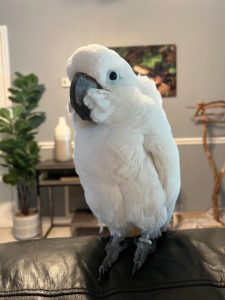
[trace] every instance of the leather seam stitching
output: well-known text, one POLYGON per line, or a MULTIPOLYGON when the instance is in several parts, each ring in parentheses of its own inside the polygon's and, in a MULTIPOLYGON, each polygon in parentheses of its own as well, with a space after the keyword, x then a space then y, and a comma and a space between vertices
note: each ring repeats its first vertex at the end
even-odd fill
MULTIPOLYGON (((105 290, 95 289, 89 289, 81 287, 81 288, 77 287, 77 288, 55 290, 41 289, 26 289, 11 291, 6 291, 0 292, 0 297, 1 297, 7 294, 12 295, 17 293, 21 294, 24 292, 28 295, 32 293, 40 293, 40 295, 44 295, 45 292, 49 293, 49 296, 52 296, 56 294, 59 295, 63 295, 75 292, 78 293, 98 294, 99 295, 108 295, 114 291, 115 292, 130 292, 128 291, 135 292, 137 288, 141 289, 140 288, 151 291, 151 290, 163 288, 171 288, 188 287, 192 287, 187 283, 196 283, 196 284, 192 286, 197 286, 207 285, 216 287, 220 288, 224 288, 225 286, 225 281, 218 281, 195 279, 197 280, 172 281, 174 282, 163 282, 150 285, 138 285, 134 286, 134 288, 123 286, 125 287, 116 287, 109 289, 105 290), (178 284, 181 283, 186 283, 186 285, 176 286, 172 285, 174 284, 178 284)), ((140 292, 142 291, 137 291, 140 292)))

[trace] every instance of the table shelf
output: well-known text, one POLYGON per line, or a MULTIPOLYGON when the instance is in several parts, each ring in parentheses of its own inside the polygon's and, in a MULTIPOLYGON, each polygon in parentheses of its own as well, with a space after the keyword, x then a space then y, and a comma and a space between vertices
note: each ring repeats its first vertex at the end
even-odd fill
POLYGON ((53 186, 69 186, 80 185, 80 180, 78 176, 65 176, 59 177, 57 178, 53 176, 54 177, 48 176, 50 175, 46 172, 45 172, 39 175, 39 185, 40 187, 53 186))

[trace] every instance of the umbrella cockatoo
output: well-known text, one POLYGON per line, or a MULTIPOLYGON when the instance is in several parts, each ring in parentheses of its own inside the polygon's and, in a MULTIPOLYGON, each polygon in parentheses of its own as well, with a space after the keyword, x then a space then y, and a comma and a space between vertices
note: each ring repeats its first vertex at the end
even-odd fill
POLYGON ((68 60, 67 69, 68 76, 71 82, 69 107, 71 112, 75 130, 75 166, 85 193, 86 200, 92 211, 99 221, 108 227, 112 237, 105 249, 107 254, 99 269, 100 276, 106 272, 117 259, 119 254, 127 245, 123 242, 133 227, 139 228, 141 233, 137 241, 137 246, 134 258, 133 274, 141 267, 145 261, 148 254, 154 250, 155 241, 167 227, 171 219, 180 188, 180 171, 178 150, 172 135, 170 126, 162 106, 162 98, 153 80, 135 74, 129 64, 114 51, 100 45, 94 44, 79 48, 68 60))

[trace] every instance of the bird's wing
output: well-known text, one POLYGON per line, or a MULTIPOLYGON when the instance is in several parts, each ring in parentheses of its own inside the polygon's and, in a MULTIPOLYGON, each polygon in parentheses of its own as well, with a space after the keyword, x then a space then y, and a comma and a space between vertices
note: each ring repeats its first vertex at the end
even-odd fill
POLYGON ((168 214, 171 215, 173 210, 179 193, 180 187, 180 178, 179 155, 177 147, 172 135, 171 129, 165 113, 162 107, 162 97, 157 89, 154 81, 146 77, 138 76, 140 92, 145 96, 143 97, 148 97, 150 101, 154 101, 155 106, 149 109, 149 124, 147 119, 146 121, 147 125, 147 129, 144 136, 144 148, 146 152, 149 157, 153 162, 159 178, 163 188, 166 194, 167 202, 168 214), (154 109, 154 113, 150 114, 152 109, 154 109))
POLYGON ((146 155, 145 151, 142 145, 138 144, 135 146, 129 147, 129 145, 124 146, 124 150, 127 161, 122 169, 119 170, 119 174, 122 178, 119 188, 124 201, 126 216, 130 222, 143 230, 150 231, 156 231, 151 235, 157 236, 159 229, 165 224, 167 217, 167 213, 165 205, 166 199, 165 192, 163 188, 153 161, 151 155, 146 155))
POLYGON ((177 147, 172 137, 173 136, 153 138, 151 135, 145 135, 144 144, 145 151, 152 160, 156 169, 161 183, 166 195, 166 204, 168 212, 169 218, 170 220, 179 193, 180 187, 180 177, 179 156, 177 147))

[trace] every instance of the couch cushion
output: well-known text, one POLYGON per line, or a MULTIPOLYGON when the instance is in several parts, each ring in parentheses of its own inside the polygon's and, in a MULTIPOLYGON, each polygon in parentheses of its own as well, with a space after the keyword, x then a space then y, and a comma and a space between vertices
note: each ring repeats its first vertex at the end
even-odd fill
POLYGON ((135 277, 131 277, 133 256, 135 249, 135 245, 129 241, 129 246, 120 256, 118 261, 113 266, 110 273, 105 276, 102 281, 98 283, 98 268, 105 255, 104 250, 107 240, 101 240, 95 237, 46 239, 0 244, 0 299, 41 299, 47 297, 54 297, 58 299, 124 299, 168 299, 205 299, 225 299, 225 229, 197 229, 165 233, 159 240, 157 251, 148 258, 143 268, 136 273, 135 277))

